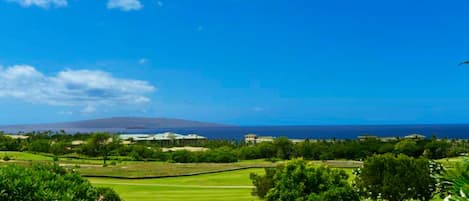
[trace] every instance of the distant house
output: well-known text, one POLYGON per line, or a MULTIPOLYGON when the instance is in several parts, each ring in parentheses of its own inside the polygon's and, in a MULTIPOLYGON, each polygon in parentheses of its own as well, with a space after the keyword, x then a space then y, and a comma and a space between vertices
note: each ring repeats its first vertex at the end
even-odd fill
POLYGON ((249 134, 245 135, 245 143, 248 144, 256 144, 264 142, 273 142, 275 138, 276 137, 268 136, 258 136, 255 134, 249 134))
POLYGON ((75 140, 71 142, 71 145, 74 146, 78 146, 86 143, 84 142, 86 141, 80 140, 75 140))
POLYGON ((378 136, 368 135, 364 135, 356 137, 359 139, 357 140, 363 141, 371 139, 378 139, 378 136))
MULTIPOLYGON (((255 134, 249 134, 245 135, 245 143, 248 144, 256 144, 264 142, 273 142, 275 139, 275 137, 271 136, 259 136, 255 134)), ((292 142, 295 143, 299 143, 305 141, 305 139, 288 139, 292 142)))
POLYGON ((363 141, 372 139, 377 140, 379 140, 383 142, 397 141, 399 139, 396 137, 380 137, 372 135, 362 135, 357 137, 359 141, 363 141))
POLYGON ((382 142, 386 142, 397 141, 400 139, 397 137, 381 137, 379 138, 382 142))
POLYGON ((171 132, 164 132, 166 133, 152 134, 134 134, 120 135, 120 138, 125 141, 140 142, 153 142, 158 143, 162 145, 171 145, 175 144, 180 145, 191 144, 195 144, 199 142, 206 141, 207 139, 206 137, 195 134, 192 134, 184 135, 171 132))
POLYGON ((23 140, 24 139, 28 139, 29 137, 30 136, 22 135, 5 135, 5 136, 15 139, 19 139, 23 140))
POLYGON ((404 137, 404 139, 419 140, 423 140, 427 137, 426 136, 418 134, 410 134, 412 135, 408 135, 404 137))

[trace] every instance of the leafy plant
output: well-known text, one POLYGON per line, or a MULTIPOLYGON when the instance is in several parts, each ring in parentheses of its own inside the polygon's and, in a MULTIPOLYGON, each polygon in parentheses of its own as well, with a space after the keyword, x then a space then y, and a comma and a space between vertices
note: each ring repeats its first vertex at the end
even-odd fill
POLYGON ((418 159, 412 158, 402 154, 397 156, 390 154, 386 154, 384 155, 375 155, 367 159, 364 163, 363 168, 353 171, 356 176, 353 184, 355 187, 363 197, 375 200, 401 201, 413 199, 422 200, 429 200, 434 196, 437 186, 437 179, 433 176, 434 172, 441 170, 441 166, 424 158, 418 159))
POLYGON ((336 201, 358 201, 360 200, 358 195, 347 182, 348 176, 343 170, 332 169, 324 166, 315 168, 312 164, 301 159, 297 159, 288 163, 283 167, 277 170, 273 179, 274 186, 267 192, 266 201, 336 201))

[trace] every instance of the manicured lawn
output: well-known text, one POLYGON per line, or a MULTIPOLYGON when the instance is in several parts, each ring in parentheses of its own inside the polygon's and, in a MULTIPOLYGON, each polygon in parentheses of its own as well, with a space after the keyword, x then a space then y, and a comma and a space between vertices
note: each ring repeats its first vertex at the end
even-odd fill
POLYGON ((90 176, 102 175, 131 178, 134 177, 169 176, 173 176, 189 174, 200 173, 229 170, 251 167, 260 167, 275 166, 275 164, 268 162, 264 162, 254 161, 255 162, 224 163, 189 163, 185 164, 161 162, 141 162, 137 163, 121 164, 114 166, 103 167, 97 166, 83 166, 77 170, 83 175, 90 176))
POLYGON ((99 185, 97 186, 111 187, 126 201, 248 201, 259 200, 250 194, 252 190, 248 189, 214 189, 206 188, 208 189, 194 188, 168 187, 138 186, 113 185, 99 185))
POLYGON ((252 169, 241 170, 226 172, 184 177, 153 179, 141 179, 137 180, 127 179, 88 178, 95 186, 101 186, 110 187, 117 191, 121 197, 127 201, 152 201, 156 200, 161 201, 176 201, 180 200, 187 201, 213 201, 217 200, 230 201, 244 201, 259 200, 251 194, 252 188, 252 184, 249 178, 250 172, 263 173, 263 168, 254 168, 252 169))
POLYGON ((44 156, 42 155, 25 152, 6 151, 0 151, 0 159, 4 157, 5 155, 9 157, 10 157, 11 160, 15 160, 32 161, 51 161, 54 159, 51 157, 44 156))
POLYGON ((192 176, 176 177, 167 178, 151 179, 122 179, 100 178, 88 178, 91 182, 96 183, 117 183, 142 184, 160 184, 183 185, 212 186, 251 186, 252 184, 249 178, 249 175, 251 172, 261 174, 265 173, 263 168, 253 168, 251 169, 240 170, 232 171, 192 176))

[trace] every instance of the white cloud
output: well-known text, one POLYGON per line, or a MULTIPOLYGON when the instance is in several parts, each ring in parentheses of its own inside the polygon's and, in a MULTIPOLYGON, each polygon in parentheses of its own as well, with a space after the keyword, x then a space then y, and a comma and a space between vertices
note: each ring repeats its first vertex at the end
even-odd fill
POLYGON ((90 114, 95 113, 97 109, 93 106, 87 106, 80 112, 83 114, 90 114))
POLYGON ((144 58, 142 58, 138 60, 138 63, 141 65, 146 64, 148 61, 148 59, 144 58))
POLYGON ((52 6, 58 8, 62 7, 66 7, 68 4, 67 0, 6 0, 8 1, 17 3, 24 7, 38 6, 39 7, 44 8, 48 8, 52 6))
POLYGON ((138 0, 108 0, 107 4, 107 8, 110 9, 119 9, 123 11, 126 11, 139 10, 143 8, 143 4, 138 0))
POLYGON ((103 105, 121 105, 125 104, 132 105, 140 104, 149 102, 150 100, 146 95, 154 91, 155 87, 145 81, 116 78, 107 72, 96 70, 67 70, 61 71, 53 76, 48 76, 36 70, 34 67, 26 65, 16 65, 5 68, 0 68, 0 98, 12 98, 27 102, 52 105, 75 106, 85 107, 103 105))
POLYGON ((63 111, 59 111, 58 114, 63 115, 73 115, 73 112, 71 111, 61 110, 63 111))
POLYGON ((157 1, 157 5, 160 7, 163 7, 164 5, 165 4, 161 1, 157 1))
POLYGON ((255 112, 261 112, 265 110, 265 108, 257 106, 255 107, 254 107, 251 109, 255 112))

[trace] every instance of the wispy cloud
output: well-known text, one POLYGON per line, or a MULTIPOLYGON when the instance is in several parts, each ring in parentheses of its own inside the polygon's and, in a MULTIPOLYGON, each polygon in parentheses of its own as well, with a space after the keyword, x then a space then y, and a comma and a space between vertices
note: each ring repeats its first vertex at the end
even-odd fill
POLYGON ((67 0, 6 0, 9 2, 14 2, 19 4, 24 7, 28 7, 35 6, 47 9, 47 8, 52 7, 61 8, 59 7, 64 7, 68 6, 68 4, 67 0))
POLYGON ((257 106, 255 107, 254 108, 253 106, 252 111, 257 112, 261 112, 265 110, 265 108, 257 106))
POLYGON ((141 65, 146 64, 148 61, 148 59, 144 58, 142 58, 138 60, 138 63, 141 65))
POLYGON ((139 10, 143 8, 143 4, 138 0, 108 0, 107 4, 107 8, 110 9, 118 9, 124 11, 128 11, 139 10))
POLYGON ((160 7, 163 7, 164 5, 165 4, 161 1, 157 1, 157 5, 160 7))
MULTIPOLYGON (((53 76, 48 76, 38 71, 33 66, 23 65, 17 65, 4 68, 0 68, 0 98, 12 98, 23 101, 40 104, 87 107, 103 105, 135 105, 149 102, 150 98, 146 95, 156 90, 155 87, 145 81, 128 79, 117 78, 107 72, 96 70, 67 70, 61 71, 53 76)), ((90 112, 92 108, 85 108, 85 112, 90 112)))
POLYGON ((91 114, 96 112, 97 111, 96 107, 92 106, 88 105, 90 106, 86 106, 81 112, 81 113, 86 115, 87 114, 91 114))

